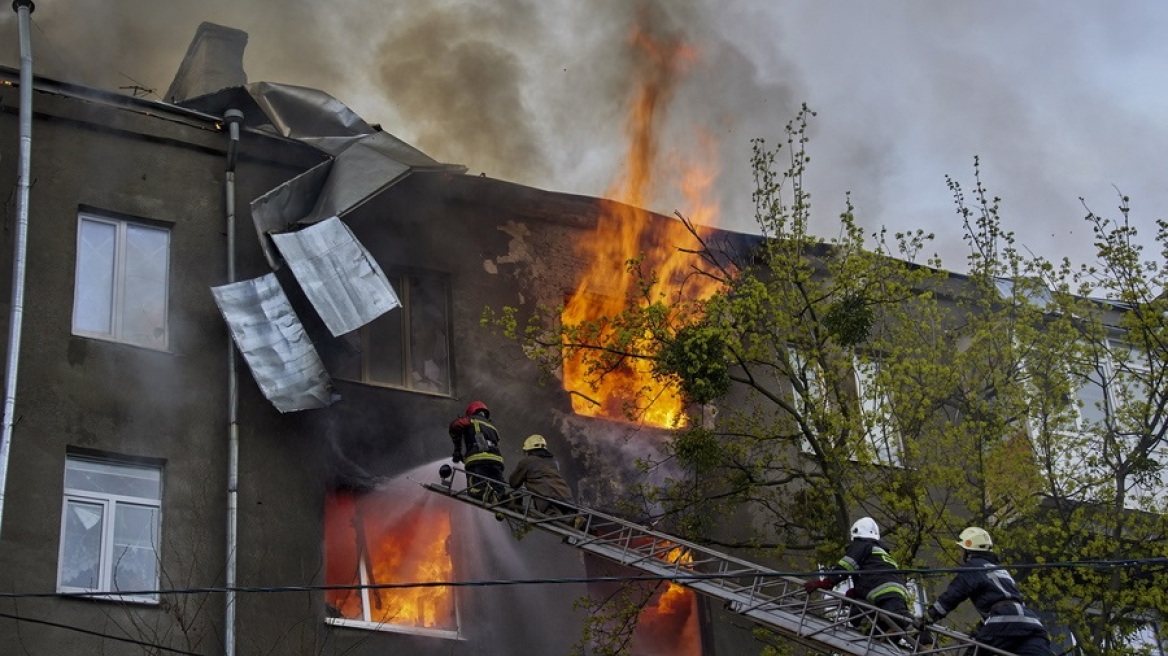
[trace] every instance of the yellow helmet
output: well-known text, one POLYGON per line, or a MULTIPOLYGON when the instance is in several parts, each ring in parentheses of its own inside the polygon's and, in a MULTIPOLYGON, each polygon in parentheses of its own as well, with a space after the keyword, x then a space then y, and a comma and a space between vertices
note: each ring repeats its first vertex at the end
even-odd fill
POLYGON ((530 451, 542 448, 547 448, 547 443, 544 437, 538 434, 533 434, 526 439, 522 447, 524 451, 530 451))
POLYGON ((981 528, 977 527, 969 527, 962 531, 956 544, 963 549, 967 551, 989 552, 993 550, 993 545, 992 540, 988 532, 981 528))

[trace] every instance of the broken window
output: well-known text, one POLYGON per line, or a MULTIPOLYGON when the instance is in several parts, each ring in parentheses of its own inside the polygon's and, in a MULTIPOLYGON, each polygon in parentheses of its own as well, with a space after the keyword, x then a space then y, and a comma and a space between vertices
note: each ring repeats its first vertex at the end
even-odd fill
POLYGON ((110 592, 111 596, 124 600, 158 602, 159 554, 161 485, 161 467, 71 456, 66 459, 61 536, 57 586, 58 592, 110 592))
POLYGON ((104 339, 162 350, 168 347, 168 325, 167 316, 170 231, 165 228, 82 212, 79 216, 73 319, 73 334, 104 339))
POLYGON ((345 491, 332 492, 325 500, 324 546, 326 565, 328 623, 346 626, 456 638, 459 634, 454 588, 448 586, 416 587, 378 587, 388 584, 439 582, 454 580, 453 562, 450 550, 451 519, 448 512, 423 505, 402 504, 401 493, 381 489, 362 494, 345 491))
POLYGON ((451 389, 449 308, 448 285, 445 277, 427 273, 386 271, 387 275, 401 302, 401 307, 390 311, 356 331, 357 347, 354 352, 337 357, 332 369, 334 377, 448 396, 451 389))

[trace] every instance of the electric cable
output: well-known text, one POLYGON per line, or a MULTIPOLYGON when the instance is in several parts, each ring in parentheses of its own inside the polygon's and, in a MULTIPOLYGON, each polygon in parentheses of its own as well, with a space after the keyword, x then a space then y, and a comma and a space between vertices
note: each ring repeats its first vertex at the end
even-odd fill
POLYGON ((21 622, 25 622, 44 625, 94 636, 137 645, 185 656, 204 656, 197 653, 121 636, 117 636, 70 625, 0 612, 0 618, 6 618, 21 622))
MULTIPOLYGON (((825 570, 808 571, 759 571, 716 573, 686 573, 682 571, 667 575, 644 574, 620 576, 580 577, 557 577, 526 579, 485 579, 465 581, 428 581, 374 584, 270 586, 196 587, 190 588, 118 591, 117 595, 132 596, 210 594, 231 592, 244 593, 277 593, 340 590, 365 590, 452 587, 500 587, 504 586, 671 581, 679 582, 709 580, 743 579, 808 578, 821 576, 825 570)), ((1150 566, 1168 567, 1168 558, 1159 558, 1041 563, 988 567, 984 569, 1023 570, 1070 569, 1104 570, 1150 566)), ((0 598, 18 599, 111 597, 110 591, 87 591, 83 592, 26 593, 0 592, 0 598)), ((898 571, 907 574, 915 573, 927 576, 956 573, 969 569, 962 567, 943 568, 906 568, 898 571)), ((889 570, 848 570, 847 575, 884 572, 889 570)))

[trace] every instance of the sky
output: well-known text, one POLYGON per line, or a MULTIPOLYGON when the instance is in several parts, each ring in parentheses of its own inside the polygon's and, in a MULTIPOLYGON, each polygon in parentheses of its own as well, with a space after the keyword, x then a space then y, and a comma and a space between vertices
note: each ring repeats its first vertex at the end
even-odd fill
MULTIPOLYGON (((39 75, 109 90, 153 89, 154 100, 166 91, 200 22, 209 21, 249 32, 244 64, 249 80, 293 84, 326 90, 365 118, 444 162, 465 164, 470 172, 550 190, 604 197, 625 171, 626 121, 637 75, 651 58, 629 44, 634 24, 683 53, 660 105, 659 186, 647 209, 693 215, 694 205, 677 188, 680 161, 718 170, 711 192, 722 228, 755 233, 749 158, 752 138, 775 144, 803 102, 817 112, 810 128, 808 186, 813 196, 812 234, 832 238, 849 192, 861 226, 894 232, 921 229, 938 235, 933 247, 951 269, 961 270, 967 252, 946 175, 971 188, 975 156, 980 159, 982 181, 1002 202, 1002 217, 1022 246, 1042 256, 1090 263, 1094 252, 1081 198, 1097 213, 1116 218, 1120 191, 1131 198, 1131 219, 1151 249, 1156 222, 1168 206, 1168 17, 1168 4, 1151 0, 1056 2, 885 0, 530 0, 391 2, 376 0, 37 0, 32 16, 34 68, 39 75)), ((20 66, 15 12, 0 12, 0 65, 20 66)))

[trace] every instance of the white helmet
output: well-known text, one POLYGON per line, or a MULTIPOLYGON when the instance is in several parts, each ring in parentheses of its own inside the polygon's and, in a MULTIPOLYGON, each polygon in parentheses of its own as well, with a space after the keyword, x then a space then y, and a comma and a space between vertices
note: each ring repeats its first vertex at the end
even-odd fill
POLYGON ((529 451, 539 449, 547 449, 547 444, 546 440, 542 435, 534 434, 525 439, 522 449, 525 451, 529 451))
POLYGON ((860 538, 876 540, 880 540, 880 531, 876 522, 871 517, 865 517, 856 521, 851 528, 851 534, 852 538, 860 538))
POLYGON ((961 532, 957 545, 967 551, 989 552, 994 550, 992 540, 988 532, 979 527, 969 527, 961 532))

